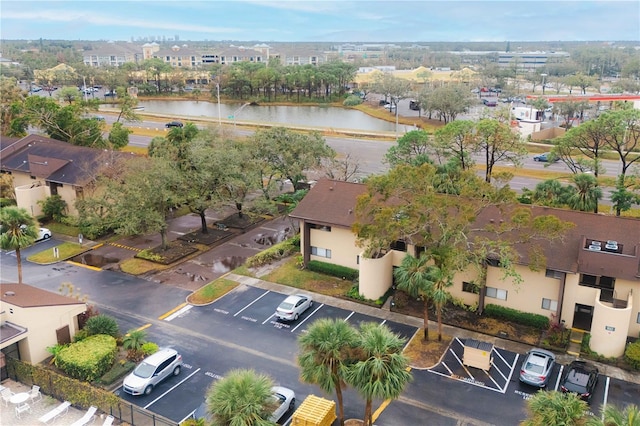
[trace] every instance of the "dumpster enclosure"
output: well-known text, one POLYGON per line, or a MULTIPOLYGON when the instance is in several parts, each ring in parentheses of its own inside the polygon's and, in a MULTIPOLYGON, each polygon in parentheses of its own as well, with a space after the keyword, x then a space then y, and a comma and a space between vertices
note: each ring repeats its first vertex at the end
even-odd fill
POLYGON ((464 365, 488 371, 491 365, 492 359, 491 355, 493 350, 493 346, 491 343, 483 342, 473 339, 466 339, 464 347, 463 360, 464 365))

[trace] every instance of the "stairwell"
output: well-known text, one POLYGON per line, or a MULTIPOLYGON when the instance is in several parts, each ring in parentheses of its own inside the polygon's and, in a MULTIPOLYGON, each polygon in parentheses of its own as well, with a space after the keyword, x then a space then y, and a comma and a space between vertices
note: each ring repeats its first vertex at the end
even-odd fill
POLYGON ((581 353, 582 340, 586 332, 587 331, 575 328, 571 328, 571 331, 569 339, 569 344, 567 350, 566 349, 567 354, 577 357, 579 357, 581 353))

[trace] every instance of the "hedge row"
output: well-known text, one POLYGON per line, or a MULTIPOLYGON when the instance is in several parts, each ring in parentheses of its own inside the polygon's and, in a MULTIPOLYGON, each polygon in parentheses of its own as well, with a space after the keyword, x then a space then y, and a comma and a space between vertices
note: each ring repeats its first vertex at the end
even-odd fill
POLYGON ((543 315, 524 312, 510 308, 505 307, 492 304, 485 305, 484 313, 487 315, 497 319, 501 319, 528 326, 531 326, 541 330, 547 329, 549 326, 549 318, 543 315))
POLYGON ((294 253, 299 252, 300 248, 300 238, 298 234, 296 236, 277 244, 247 259, 246 266, 251 267, 257 267, 269 264, 273 262, 277 261, 294 253))
POLYGON ((359 271, 348 267, 313 260, 308 262, 307 267, 311 271, 320 273, 341 278, 352 281, 356 280, 359 276, 359 271))
POLYGON ((120 398, 111 392, 93 386, 89 383, 76 380, 39 365, 34 365, 20 361, 10 357, 6 357, 9 376, 20 382, 29 386, 33 384, 40 386, 41 390, 45 395, 49 395, 57 399, 71 402, 74 406, 79 407, 87 408, 92 405, 96 406, 104 412, 109 413, 112 408, 119 406, 120 398))

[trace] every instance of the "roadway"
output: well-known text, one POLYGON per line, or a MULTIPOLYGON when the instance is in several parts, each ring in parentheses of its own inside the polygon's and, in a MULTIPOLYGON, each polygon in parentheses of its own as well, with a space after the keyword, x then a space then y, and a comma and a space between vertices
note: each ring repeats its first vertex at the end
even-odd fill
MULTIPOLYGON (((384 158, 389 148, 394 145, 394 141, 362 138, 331 136, 325 136, 326 142, 342 157, 349 154, 353 164, 358 164, 359 171, 353 178, 357 180, 362 180, 368 176, 385 173, 388 169, 388 165, 384 163, 384 158)), ((569 169, 563 162, 545 163, 534 161, 532 154, 522 160, 521 169, 542 172, 546 171, 566 174, 567 179, 572 175, 569 169)), ((531 190, 544 179, 534 178, 516 175, 510 182, 511 188, 520 194, 525 187, 531 190)), ((145 116, 142 122, 126 122, 127 127, 145 129, 155 129, 160 130, 164 129, 164 123, 145 116)), ((599 175, 614 178, 618 175, 620 168, 620 163, 612 160, 603 160, 604 172, 599 175)), ((147 147, 153 137, 132 134, 129 138, 131 146, 147 147)), ((239 136, 246 137, 253 134, 253 130, 240 127, 233 127, 232 131, 239 136)), ((603 188, 602 204, 611 205, 611 189, 603 188)), ((483 156, 475 154, 474 159, 478 165, 483 166, 483 156)), ((497 163, 497 167, 514 167, 514 172, 518 172, 512 163, 497 163)), ((115 117, 106 114, 106 122, 111 123, 115 122, 115 117)), ((640 170, 640 165, 634 168, 640 170)), ((483 170, 478 173, 483 175, 483 170)))

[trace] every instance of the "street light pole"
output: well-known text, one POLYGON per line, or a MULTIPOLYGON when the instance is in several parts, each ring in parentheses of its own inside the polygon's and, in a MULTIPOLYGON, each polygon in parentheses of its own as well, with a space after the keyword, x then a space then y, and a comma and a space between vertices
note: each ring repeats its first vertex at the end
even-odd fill
POLYGON ((548 75, 545 73, 541 73, 542 81, 542 94, 544 97, 545 93, 545 77, 548 75))
POLYGON ((221 125, 221 116, 220 97, 220 89, 219 82, 216 82, 217 96, 218 117, 218 122, 220 128, 221 125))

